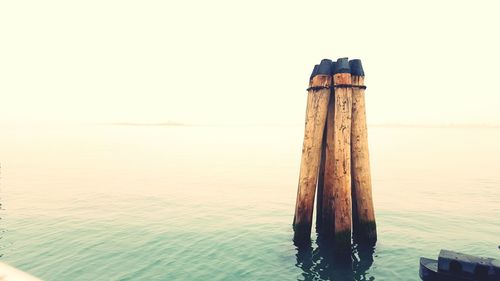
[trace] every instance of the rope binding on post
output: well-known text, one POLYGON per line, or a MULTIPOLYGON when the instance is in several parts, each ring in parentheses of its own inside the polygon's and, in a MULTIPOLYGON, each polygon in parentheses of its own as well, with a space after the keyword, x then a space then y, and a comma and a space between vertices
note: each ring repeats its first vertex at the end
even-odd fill
POLYGON ((307 91, 313 90, 311 91, 316 91, 324 89, 328 89, 343 88, 357 88, 366 90, 364 89, 368 88, 364 85, 360 85, 344 84, 336 84, 338 85, 326 86, 312 86, 308 88, 307 87, 307 91))

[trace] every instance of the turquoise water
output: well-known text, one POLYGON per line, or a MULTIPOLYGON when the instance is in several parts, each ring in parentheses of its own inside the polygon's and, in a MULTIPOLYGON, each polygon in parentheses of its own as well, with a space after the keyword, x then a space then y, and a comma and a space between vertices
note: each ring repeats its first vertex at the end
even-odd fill
POLYGON ((354 247, 352 265, 334 259, 327 247, 319 246, 314 235, 312 246, 299 250, 292 244, 292 224, 303 131, 303 127, 177 127, 102 126, 40 128, 0 128, 0 201, 2 205, 0 225, 0 252, 2 260, 46 280, 382 280, 418 280, 418 260, 420 256, 436 257, 441 248, 500 258, 500 222, 500 130, 495 128, 393 128, 373 127, 369 129, 375 205, 380 239, 373 249, 354 247))

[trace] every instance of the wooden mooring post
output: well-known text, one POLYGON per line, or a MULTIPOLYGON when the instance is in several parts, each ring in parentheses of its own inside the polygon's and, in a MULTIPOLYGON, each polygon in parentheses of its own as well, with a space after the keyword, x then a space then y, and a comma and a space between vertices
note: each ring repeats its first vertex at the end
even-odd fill
POLYGON ((331 60, 322 60, 320 64, 312 76, 308 93, 304 136, 296 204, 293 224, 294 230, 294 241, 300 244, 304 242, 310 241, 314 203, 322 145, 323 132, 325 123, 330 96, 332 79, 331 72, 331 60))
POLYGON ((310 240, 315 194, 317 185, 317 207, 316 226, 322 242, 332 243, 335 254, 350 253, 352 237, 359 244, 375 244, 377 237, 372 192, 366 121, 364 73, 360 60, 348 60, 348 58, 341 58, 334 62, 326 59, 314 67, 309 84, 304 139, 294 220, 294 241, 299 244, 310 240))
POLYGON ((343 252, 351 251, 352 215, 351 174, 351 139, 352 95, 351 78, 349 62, 347 58, 341 58, 334 64, 333 75, 333 81, 335 101, 333 108, 334 112, 333 123, 333 142, 332 144, 327 137, 327 161, 334 166, 326 168, 331 170, 330 180, 326 175, 325 182, 331 181, 331 187, 325 185, 325 189, 329 188, 333 189, 334 240, 334 244, 336 251, 343 252), (328 153, 331 150, 334 155, 328 153), (332 150, 329 147, 333 146, 332 150))
MULTIPOLYGON (((317 198, 322 200, 321 204, 318 207, 317 212, 322 214, 320 218, 319 217, 321 227, 319 231, 326 241, 334 232, 334 221, 335 217, 334 212, 334 196, 333 189, 334 191, 333 170, 335 165, 334 152, 334 130, 335 102, 336 104, 335 96, 335 92, 332 90, 331 98, 329 103, 326 123, 325 128, 324 155, 324 164, 323 179, 321 188, 322 196, 317 198)), ((335 67, 336 62, 332 62, 332 73, 336 66, 335 67)), ((319 182, 318 184, 318 192, 320 191, 319 182)))
POLYGON ((352 77, 352 123, 351 138, 352 184, 353 212, 353 234, 358 243, 375 243, 377 239, 376 224, 373 204, 369 154, 366 117, 365 97, 364 72, 360 59, 350 60, 350 65, 352 77))

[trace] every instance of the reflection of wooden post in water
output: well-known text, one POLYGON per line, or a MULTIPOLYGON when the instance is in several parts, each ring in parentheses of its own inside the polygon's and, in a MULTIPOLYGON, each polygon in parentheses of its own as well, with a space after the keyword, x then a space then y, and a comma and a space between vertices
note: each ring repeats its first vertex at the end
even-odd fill
POLYGON ((314 200, 320 162, 323 133, 331 89, 331 60, 322 60, 320 65, 312 78, 308 92, 305 127, 304 138, 302 153, 299 179, 297 197, 294 220, 293 224, 295 233, 294 240, 299 243, 305 241, 310 241, 310 237, 314 204, 314 200))
POLYGON ((360 242, 374 243, 377 239, 376 226, 372 196, 372 191, 368 143, 366 117, 365 99, 364 72, 362 67, 361 60, 351 60, 350 63, 352 78, 352 128, 351 135, 352 179, 353 217, 353 225, 355 237, 359 238, 360 242))
POLYGON ((340 252, 351 250, 351 229, 352 217, 351 184, 351 160, 350 156, 352 102, 352 98, 351 77, 349 63, 347 58, 340 58, 334 65, 333 81, 335 101, 333 107, 334 114, 333 121, 333 138, 327 138, 327 151, 326 164, 325 189, 333 189, 334 238, 335 248, 340 252), (329 142, 333 139, 333 143, 329 142), (329 172, 333 173, 330 176, 329 172))

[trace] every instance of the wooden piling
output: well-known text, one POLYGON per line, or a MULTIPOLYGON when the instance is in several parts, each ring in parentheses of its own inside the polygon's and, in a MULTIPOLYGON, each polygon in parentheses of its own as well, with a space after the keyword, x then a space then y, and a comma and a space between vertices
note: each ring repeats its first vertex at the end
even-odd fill
MULTIPOLYGON (((322 199, 321 208, 321 227, 320 232, 327 241, 334 233, 334 220, 335 216, 334 211, 334 176, 333 172, 335 164, 334 153, 334 129, 335 105, 336 101, 334 92, 333 92, 329 103, 326 123, 325 128, 325 140, 324 144, 325 158, 323 183, 321 201, 322 199)), ((335 63, 334 61, 331 68, 335 68, 335 63)), ((319 213, 319 205, 317 211, 319 213)))
POLYGON ((312 78, 308 92, 304 138, 302 153, 299 179, 294 219, 293 223, 294 231, 294 242, 299 243, 310 241, 314 203, 320 161, 323 133, 327 112, 330 95, 332 79, 331 74, 331 60, 322 60, 316 72, 313 72, 312 78))
MULTIPOLYGON (((352 104, 352 96, 351 77, 349 63, 347 58, 341 58, 334 64, 333 77, 334 93, 335 101, 333 104, 333 120, 327 120, 333 122, 333 126, 327 129, 333 128, 333 136, 327 136, 327 150, 326 157, 325 190, 330 190, 331 193, 330 198, 326 198, 333 207, 333 225, 334 245, 337 252, 347 252, 351 250, 352 211, 351 186, 351 126, 352 104)), ((332 219, 331 216, 327 219, 332 219)))
MULTIPOLYGON (((322 216, 321 209, 323 191, 324 173, 325 157, 326 137, 326 124, 325 124, 322 141, 322 146, 321 150, 320 163, 318 175, 318 179, 316 197, 316 229, 321 228, 321 220, 322 216)), ((311 87, 312 79, 317 72, 319 65, 315 65, 313 72, 311 75, 310 80, 309 87, 311 87)), ((330 98, 329 102, 331 102, 331 94, 330 98)))
POLYGON ((352 90, 352 123, 351 136, 352 178, 353 222, 354 235, 358 242, 362 242, 375 243, 377 239, 376 226, 372 196, 372 190, 367 130, 365 100, 364 73, 361 60, 351 60, 350 63, 353 89, 352 90))

